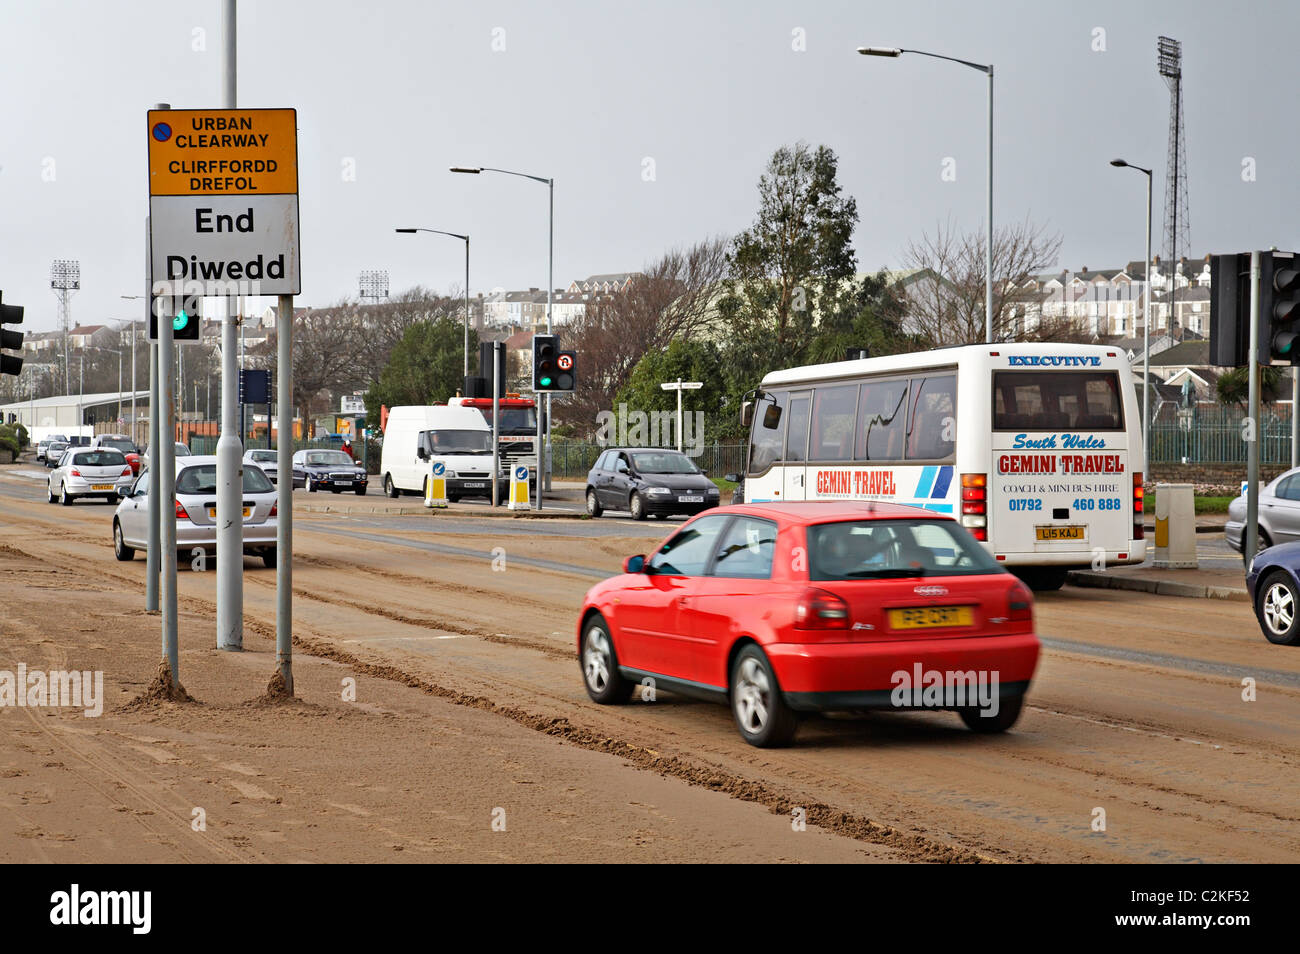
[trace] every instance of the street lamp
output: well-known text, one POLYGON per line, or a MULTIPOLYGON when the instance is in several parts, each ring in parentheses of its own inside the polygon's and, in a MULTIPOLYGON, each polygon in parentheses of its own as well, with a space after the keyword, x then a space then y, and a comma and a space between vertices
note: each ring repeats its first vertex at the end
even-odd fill
POLYGON ((468 378, 468 337, 470 302, 469 280, 470 270, 470 236, 438 230, 423 228, 398 228, 394 231, 401 234, 414 234, 418 232, 425 232, 443 235, 463 240, 465 244, 465 306, 463 351, 464 355, 464 376, 468 378))
MULTIPOLYGON (((131 333, 132 373, 131 377, 132 391, 131 441, 138 443, 137 430, 137 402, 136 393, 137 388, 136 371, 136 360, 135 321, 131 319, 131 333)), ((120 298, 124 300, 143 300, 144 296, 134 295, 121 295, 120 298)))
MULTIPOLYGON (((477 175, 483 172, 493 172, 525 178, 547 185, 549 192, 548 282, 547 288, 546 330, 548 335, 552 333, 554 222, 554 179, 541 177, 492 167, 470 167, 454 166, 450 168, 451 173, 473 174, 477 175)), ((543 510, 543 484, 549 489, 550 470, 547 464, 546 450, 550 445, 551 419, 551 395, 547 393, 545 415, 546 420, 545 441, 543 445, 540 422, 538 428, 538 454, 537 509, 543 510), (544 472, 547 479, 541 479, 544 472)))
POLYGON ((993 305, 992 263, 993 247, 993 89, 994 69, 992 64, 980 64, 965 60, 917 50, 881 47, 858 47, 857 52, 862 55, 879 57, 896 58, 908 53, 955 62, 986 74, 988 78, 988 148, 987 173, 986 279, 985 301, 986 309, 986 343, 993 343, 992 313, 993 305))
POLYGON ((1146 227, 1146 250, 1144 306, 1143 403, 1143 471, 1144 479, 1150 479, 1148 438, 1150 417, 1149 410, 1149 355, 1150 305, 1152 291, 1150 273, 1152 256, 1151 251, 1152 174, 1151 169, 1132 164, 1121 158, 1110 161, 1111 166, 1119 168, 1132 168, 1146 175, 1147 180, 1146 227))

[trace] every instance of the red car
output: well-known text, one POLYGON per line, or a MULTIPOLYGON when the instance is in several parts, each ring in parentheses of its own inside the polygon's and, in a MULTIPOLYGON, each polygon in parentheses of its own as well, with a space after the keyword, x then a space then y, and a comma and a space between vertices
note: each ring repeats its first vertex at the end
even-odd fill
POLYGON ((901 708, 954 709, 973 731, 1003 732, 1016 722, 1039 656, 1030 589, 1005 570, 955 520, 923 509, 889 504, 817 502, 737 505, 712 509, 689 520, 649 557, 633 556, 624 562, 624 573, 597 584, 586 595, 577 629, 578 654, 588 695, 599 704, 624 703, 638 684, 729 703, 742 738, 756 746, 779 746, 792 740, 801 712, 901 708))

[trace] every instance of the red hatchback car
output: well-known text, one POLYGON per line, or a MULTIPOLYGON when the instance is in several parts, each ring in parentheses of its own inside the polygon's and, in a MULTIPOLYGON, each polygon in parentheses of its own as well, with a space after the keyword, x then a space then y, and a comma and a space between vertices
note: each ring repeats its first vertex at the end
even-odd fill
POLYGON ((957 521, 922 509, 889 504, 815 503, 734 505, 710 510, 688 521, 649 557, 633 556, 624 562, 624 573, 597 584, 587 593, 578 623, 578 652, 587 692, 598 704, 624 703, 638 683, 730 704, 741 737, 755 746, 779 746, 792 740, 801 712, 901 708, 956 710, 971 730, 1003 732, 1017 720, 1039 656, 1029 588, 1003 569, 957 521))

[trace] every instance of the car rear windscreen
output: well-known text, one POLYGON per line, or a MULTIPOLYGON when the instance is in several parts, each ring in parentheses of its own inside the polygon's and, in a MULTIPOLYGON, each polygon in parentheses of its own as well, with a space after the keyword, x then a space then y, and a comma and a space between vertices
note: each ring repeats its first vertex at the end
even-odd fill
MULTIPOLYGON (((176 495, 198 495, 215 494, 217 485, 216 464, 204 464, 187 467, 180 471, 176 480, 176 495)), ((265 493, 275 491, 275 487, 259 468, 243 468, 242 493, 265 493)))
POLYGON ((993 375, 993 429, 1021 431, 1037 430, 1072 431, 1123 430, 1124 422, 1119 380, 1116 371, 1066 371, 1037 370, 1033 371, 995 371, 993 375))
POLYGON ((120 451, 109 449, 104 449, 74 454, 73 464, 90 467, 125 466, 126 462, 124 455, 120 451))
POLYGON ((951 520, 928 519, 846 521, 810 526, 807 531, 810 579, 816 581, 871 579, 923 576, 979 575, 1002 572, 1002 568, 967 531, 951 520))

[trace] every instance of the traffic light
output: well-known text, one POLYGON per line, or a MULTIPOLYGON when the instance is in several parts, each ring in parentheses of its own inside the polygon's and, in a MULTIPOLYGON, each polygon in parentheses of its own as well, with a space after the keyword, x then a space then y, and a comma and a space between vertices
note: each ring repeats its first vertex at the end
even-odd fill
MULTIPOLYGON (((1294 253, 1274 252, 1261 253, 1260 294, 1259 302, 1261 339, 1266 330, 1269 361, 1284 361, 1300 367, 1300 266, 1294 253)), ((1261 340, 1261 351, 1266 347, 1261 340)))
POLYGON ((556 391, 569 392, 575 390, 576 380, 576 351, 561 351, 557 359, 556 391))
MULTIPOLYGON (((24 337, 22 333, 4 329, 3 324, 22 324, 25 309, 21 306, 0 304, 0 349, 21 351, 24 337)), ((23 364, 23 357, 0 354, 0 374, 19 375, 23 364)), ((2 292, 0 292, 0 302, 2 302, 2 292)))
POLYGON ((1240 367, 1248 364, 1249 336, 1249 273, 1250 253, 1231 253, 1211 256, 1210 345, 1210 363, 1217 367, 1240 367))
POLYGON ((552 392, 557 390, 557 376, 558 370, 557 360, 559 356, 558 337, 554 335, 533 335, 533 365, 532 388, 533 392, 552 392))
POLYGON ((158 341, 157 319, 162 314, 170 315, 172 322, 174 343, 199 341, 201 324, 200 305, 201 299, 199 295, 173 296, 154 296, 150 313, 148 336, 150 341, 158 341))

